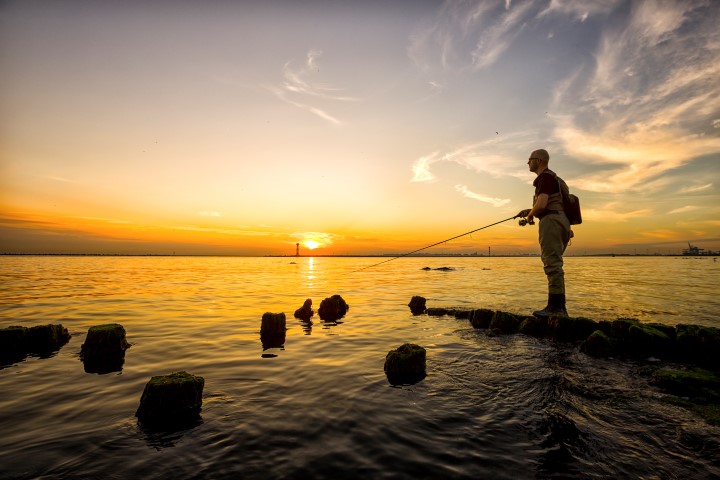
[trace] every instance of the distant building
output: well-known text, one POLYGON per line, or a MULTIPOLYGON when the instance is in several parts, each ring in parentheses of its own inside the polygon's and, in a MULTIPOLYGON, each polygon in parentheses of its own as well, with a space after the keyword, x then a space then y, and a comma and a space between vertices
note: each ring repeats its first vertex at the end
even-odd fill
POLYGON ((703 255, 704 249, 700 248, 696 246, 692 246, 688 241, 688 248, 682 251, 683 255, 695 256, 699 255, 703 255))

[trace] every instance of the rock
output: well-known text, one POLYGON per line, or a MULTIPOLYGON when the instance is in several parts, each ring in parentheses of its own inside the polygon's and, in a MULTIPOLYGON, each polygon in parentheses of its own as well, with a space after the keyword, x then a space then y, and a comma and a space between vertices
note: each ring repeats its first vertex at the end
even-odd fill
POLYGON ((27 328, 20 326, 11 326, 9 327, 0 329, 0 360, 4 363, 12 363, 23 359, 26 355, 28 350, 27 345, 27 328))
POLYGON ((682 359, 694 362, 714 370, 720 370, 720 329, 712 327, 708 327, 696 325, 679 324, 676 329, 676 339, 678 352, 682 359))
POLYGON ((426 350, 422 347, 415 344, 407 343, 388 353, 385 360, 384 369, 389 382, 394 385, 407 384, 414 384, 426 377, 426 350))
POLYGON ((202 394, 204 386, 204 378, 183 371, 161 376, 153 376, 146 385, 141 397, 140 404, 135 414, 141 422, 151 425, 176 425, 197 419, 202 406, 202 394))
POLYGON ((538 337, 542 337, 546 335, 547 331, 547 326, 548 318, 541 318, 533 316, 526 316, 521 319, 518 329, 518 333, 524 334, 529 336, 538 337))
POLYGON ((461 309, 455 309, 453 312, 455 318, 458 319, 469 319, 472 314, 473 314, 473 310, 461 309))
POLYGON ((629 347, 633 355, 655 355, 666 358, 673 354, 674 346, 674 339, 670 337, 663 331, 648 324, 641 324, 639 325, 631 325, 628 330, 629 347))
POLYGON ((91 327, 88 331, 85 342, 81 347, 80 357, 83 362, 86 373, 96 373, 100 374, 121 371, 124 363, 125 356, 125 352, 130 346, 126 339, 126 332, 123 326, 118 324, 106 324, 91 327))
POLYGON ((426 298, 419 296, 413 296, 410 301, 408 305, 413 315, 418 315, 426 313, 427 310, 426 305, 426 298))
POLYGON ((521 320, 516 316, 507 312, 495 311, 489 326, 490 331, 497 330, 504 334, 512 334, 517 332, 521 320))
POLYGON ((598 329, 598 323, 594 320, 583 317, 572 318, 562 315, 552 315, 548 321, 548 327, 554 339, 561 342, 573 342, 582 341, 589 337, 594 331, 598 329))
POLYGON ((271 335, 276 334, 284 334, 286 331, 286 318, 285 313, 275 313, 267 312, 263 314, 261 322, 261 334, 271 335))
POLYGON ((611 339, 604 333, 600 330, 595 330, 581 345, 580 350, 590 356, 597 357, 607 357, 611 355, 612 351, 612 346, 611 339))
POLYGON ((286 338, 286 317, 284 313, 276 313, 266 312, 262 318, 260 335, 263 351, 272 348, 283 348, 286 338))
POLYGON ((27 329, 26 334, 26 348, 29 353, 33 353, 41 355, 45 355, 57 350, 69 341, 70 337, 67 329, 60 324, 50 324, 46 325, 34 326, 27 329))
POLYGON ((312 300, 309 298, 305 300, 305 301, 302 307, 301 307, 294 312, 294 317, 307 321, 309 321, 314 314, 314 310, 312 308, 312 300))
POLYGON ((472 311, 472 313, 469 318, 471 324, 473 328, 480 329, 488 329, 491 322, 495 312, 489 309, 477 309, 472 311))
MULTIPOLYGON (((430 316, 442 316, 449 315, 451 314, 451 310, 449 310, 445 308, 428 308, 426 313, 430 316)), ((453 315, 455 313, 453 312, 452 312, 453 315)))
POLYGON ((343 317, 349 309, 348 305, 340 295, 335 295, 324 299, 321 303, 318 312, 319 315, 322 320, 331 321, 335 321, 343 317))

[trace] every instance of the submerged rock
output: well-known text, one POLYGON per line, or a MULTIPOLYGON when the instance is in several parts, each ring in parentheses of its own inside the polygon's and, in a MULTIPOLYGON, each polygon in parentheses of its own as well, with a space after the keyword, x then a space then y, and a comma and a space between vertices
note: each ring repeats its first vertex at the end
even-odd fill
POLYGON ((408 305, 413 315, 418 315, 426 313, 427 310, 426 305, 426 298, 419 296, 413 296, 410 301, 408 305))
POLYGON ((416 344, 406 343, 388 353, 385 360, 384 369, 389 382, 394 385, 407 384, 414 384, 426 377, 426 350, 422 347, 416 344))
POLYGON ((343 317, 349 309, 349 306, 341 296, 336 294, 321 301, 318 313, 321 319, 329 322, 335 321, 343 317))
POLYGON ((141 397, 140 404, 136 414, 140 421, 146 424, 163 426, 181 424, 198 418, 202 405, 202 394, 204 386, 204 378, 182 371, 162 376, 153 376, 146 385, 141 397))
POLYGON ((302 307, 301 307, 294 312, 294 317, 307 321, 309 321, 314 314, 314 310, 312 308, 312 300, 309 298, 305 300, 305 301, 302 307))
POLYGON ((705 419, 708 423, 720 426, 720 376, 710 371, 698 368, 685 370, 665 369, 658 369, 653 373, 652 383, 675 397, 668 399, 669 402, 683 407, 695 412, 705 419))
POLYGON ((114 323, 94 326, 89 329, 86 338, 85 343, 81 346, 80 357, 83 362, 86 373, 98 373, 100 374, 121 371, 124 363, 125 352, 130 346, 126 339, 126 331, 122 325, 114 323))
POLYGON ((20 360, 26 355, 28 350, 27 345, 27 328, 22 326, 11 326, 9 327, 0 329, 0 360, 7 362, 11 362, 20 360))

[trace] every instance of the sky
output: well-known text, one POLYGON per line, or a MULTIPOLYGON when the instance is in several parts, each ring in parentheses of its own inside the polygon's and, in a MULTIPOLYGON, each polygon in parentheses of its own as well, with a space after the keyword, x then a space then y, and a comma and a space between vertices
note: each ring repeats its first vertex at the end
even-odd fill
MULTIPOLYGON (((545 0, 541 1, 344 1, 133 1, 1 0, 0 17, 0 253, 58 253, 294 255, 299 243, 301 254, 334 255, 402 254, 505 219, 531 206, 534 174, 528 171, 527 157, 537 147, 549 150, 551 167, 580 199, 584 217, 566 254, 623 253, 678 253, 690 243, 706 250, 720 250, 720 1, 545 0)), ((537 225, 522 227, 510 220, 430 249, 426 253, 538 254, 537 225)))

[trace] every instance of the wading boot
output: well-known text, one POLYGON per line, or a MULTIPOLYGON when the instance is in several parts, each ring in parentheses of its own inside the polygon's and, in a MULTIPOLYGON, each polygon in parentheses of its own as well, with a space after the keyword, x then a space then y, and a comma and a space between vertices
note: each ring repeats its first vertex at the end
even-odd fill
POLYGON ((533 315, 537 317, 545 318, 549 317, 554 314, 558 314, 567 316, 568 314, 565 305, 565 294, 548 294, 548 304, 544 309, 533 312, 533 315))

